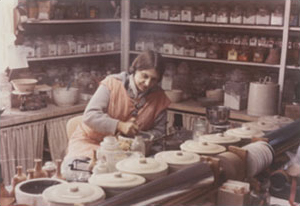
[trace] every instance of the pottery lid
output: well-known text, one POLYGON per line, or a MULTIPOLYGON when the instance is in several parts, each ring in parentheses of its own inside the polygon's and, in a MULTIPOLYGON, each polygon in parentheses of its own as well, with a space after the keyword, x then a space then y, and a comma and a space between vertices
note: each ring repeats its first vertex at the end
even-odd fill
POLYGON ((90 178, 89 179, 89 183, 92 184, 100 186, 106 188, 130 188, 141 185, 142 184, 146 181, 144 177, 137 175, 133 174, 129 174, 118 172, 113 172, 115 173, 100 174, 94 175, 90 178))
POLYGON ((199 141, 189 140, 188 140, 181 144, 180 147, 181 149, 188 152, 194 152, 200 154, 217 154, 226 151, 226 148, 223 146, 211 143, 199 141))
POLYGON ((271 123, 261 122, 263 121, 260 121, 256 122, 249 122, 242 124, 249 127, 255 129, 263 131, 271 131, 276 130, 280 128, 278 124, 271 123))
POLYGON ((293 122, 294 120, 290 118, 282 116, 276 115, 272 116, 263 116, 258 119, 259 122, 263 122, 273 124, 280 124, 278 125, 283 126, 285 125, 293 122))
POLYGON ((123 172, 141 174, 149 174, 158 173, 167 170, 168 166, 166 163, 157 161, 153 158, 145 158, 141 157, 143 158, 128 158, 120 161, 116 164, 116 168, 120 171, 123 172))
POLYGON ((254 137, 263 137, 264 135, 264 134, 261 130, 254 128, 248 126, 248 125, 244 125, 241 127, 227 130, 224 134, 227 136, 232 136, 246 139, 250 138, 250 139, 254 137))
POLYGON ((178 150, 175 150, 171 151, 163 151, 158 153, 153 157, 158 161, 163 161, 169 164, 184 165, 192 164, 196 163, 200 161, 200 157, 198 154, 187 152, 182 151, 178 150))
POLYGON ((65 183, 49 187, 43 193, 43 197, 46 201, 55 203, 66 204, 80 204, 91 203, 99 201, 105 198, 105 194, 103 190, 98 186, 89 184, 87 183, 73 182, 71 183, 65 183))
POLYGON ((226 135, 223 133, 214 133, 216 134, 212 134, 204 135, 200 136, 199 138, 204 141, 217 144, 223 144, 236 143, 240 141, 240 138, 235 136, 230 136, 226 135))

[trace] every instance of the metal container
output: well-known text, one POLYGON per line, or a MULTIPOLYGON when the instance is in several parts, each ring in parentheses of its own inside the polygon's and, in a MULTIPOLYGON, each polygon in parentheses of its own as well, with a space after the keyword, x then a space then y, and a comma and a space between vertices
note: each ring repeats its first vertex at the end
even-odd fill
POLYGON ((218 125, 227 124, 228 122, 229 117, 230 113, 230 108, 225 106, 215 106, 211 107, 207 107, 206 110, 206 114, 207 120, 208 120, 210 124, 218 125))

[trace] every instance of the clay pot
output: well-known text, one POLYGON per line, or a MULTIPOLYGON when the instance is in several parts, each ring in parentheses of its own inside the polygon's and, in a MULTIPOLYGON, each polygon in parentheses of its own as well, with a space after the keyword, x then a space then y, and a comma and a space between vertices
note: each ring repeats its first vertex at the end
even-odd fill
POLYGON ((27 169, 27 180, 32 179, 34 179, 34 169, 33 168, 31 169, 27 169))
POLYGON ((61 159, 57 159, 56 162, 56 171, 54 175, 51 177, 53 178, 65 180, 65 179, 62 174, 61 172, 61 168, 62 160, 61 159))
POLYGON ((42 169, 42 160, 40 159, 36 159, 34 160, 35 164, 33 177, 36 178, 41 178, 46 177, 44 178, 48 177, 48 175, 46 171, 42 169))
POLYGON ((22 170, 24 168, 21 166, 17 166, 16 168, 17 172, 12 179, 12 193, 13 197, 15 193, 15 188, 17 184, 26 180, 27 178, 25 174, 22 170))

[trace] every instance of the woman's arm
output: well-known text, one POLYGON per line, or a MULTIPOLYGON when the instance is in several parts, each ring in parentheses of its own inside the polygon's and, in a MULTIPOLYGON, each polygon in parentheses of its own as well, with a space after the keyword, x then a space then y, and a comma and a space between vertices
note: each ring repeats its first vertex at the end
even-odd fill
POLYGON ((165 110, 163 111, 159 114, 155 120, 154 125, 154 127, 150 130, 146 131, 154 135, 155 138, 158 138, 163 136, 166 135, 167 116, 167 111, 165 110))

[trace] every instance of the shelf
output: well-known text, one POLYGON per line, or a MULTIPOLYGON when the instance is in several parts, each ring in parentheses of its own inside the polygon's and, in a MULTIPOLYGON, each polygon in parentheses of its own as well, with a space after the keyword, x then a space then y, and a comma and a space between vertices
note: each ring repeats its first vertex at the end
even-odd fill
POLYGON ((290 31, 300 31, 300 27, 290 27, 290 31))
POLYGON ((186 22, 166 21, 156 20, 152 20, 134 19, 130 19, 130 22, 135 23, 157 24, 168 25, 176 25, 185 26, 204 27, 208 27, 213 28, 211 27, 220 28, 240 29, 249 29, 268 30, 283 30, 283 26, 274 26, 254 25, 250 25, 230 24, 226 24, 208 23, 204 23, 186 22))
POLYGON ((296 70, 300 70, 300 66, 295 66, 287 65, 286 68, 289 69, 296 70))
POLYGON ((25 23, 28 24, 69 24, 92 23, 103 23, 110 22, 108 23, 116 22, 120 22, 122 21, 118 18, 119 19, 110 18, 112 19, 75 19, 57 20, 39 20, 35 19, 33 20, 29 20, 25 23))
POLYGON ((79 54, 72 55, 58 56, 41 57, 39 58, 27 58, 28 62, 38 61, 51 60, 68 59, 76 58, 87 57, 92 57, 103 56, 112 55, 116 55, 122 53, 119 51, 110 51, 112 52, 95 53, 79 54))
MULTIPOLYGON (((182 56, 172 55, 162 54, 163 57, 176 59, 189 60, 204 62, 218 63, 236 65, 254 66, 259 67, 266 67, 279 68, 280 66, 281 65, 276 65, 263 63, 247 62, 236 61, 232 61, 216 59, 211 59, 195 57, 182 56)), ((138 54, 141 52, 137 51, 130 51, 131 54, 138 54)))

